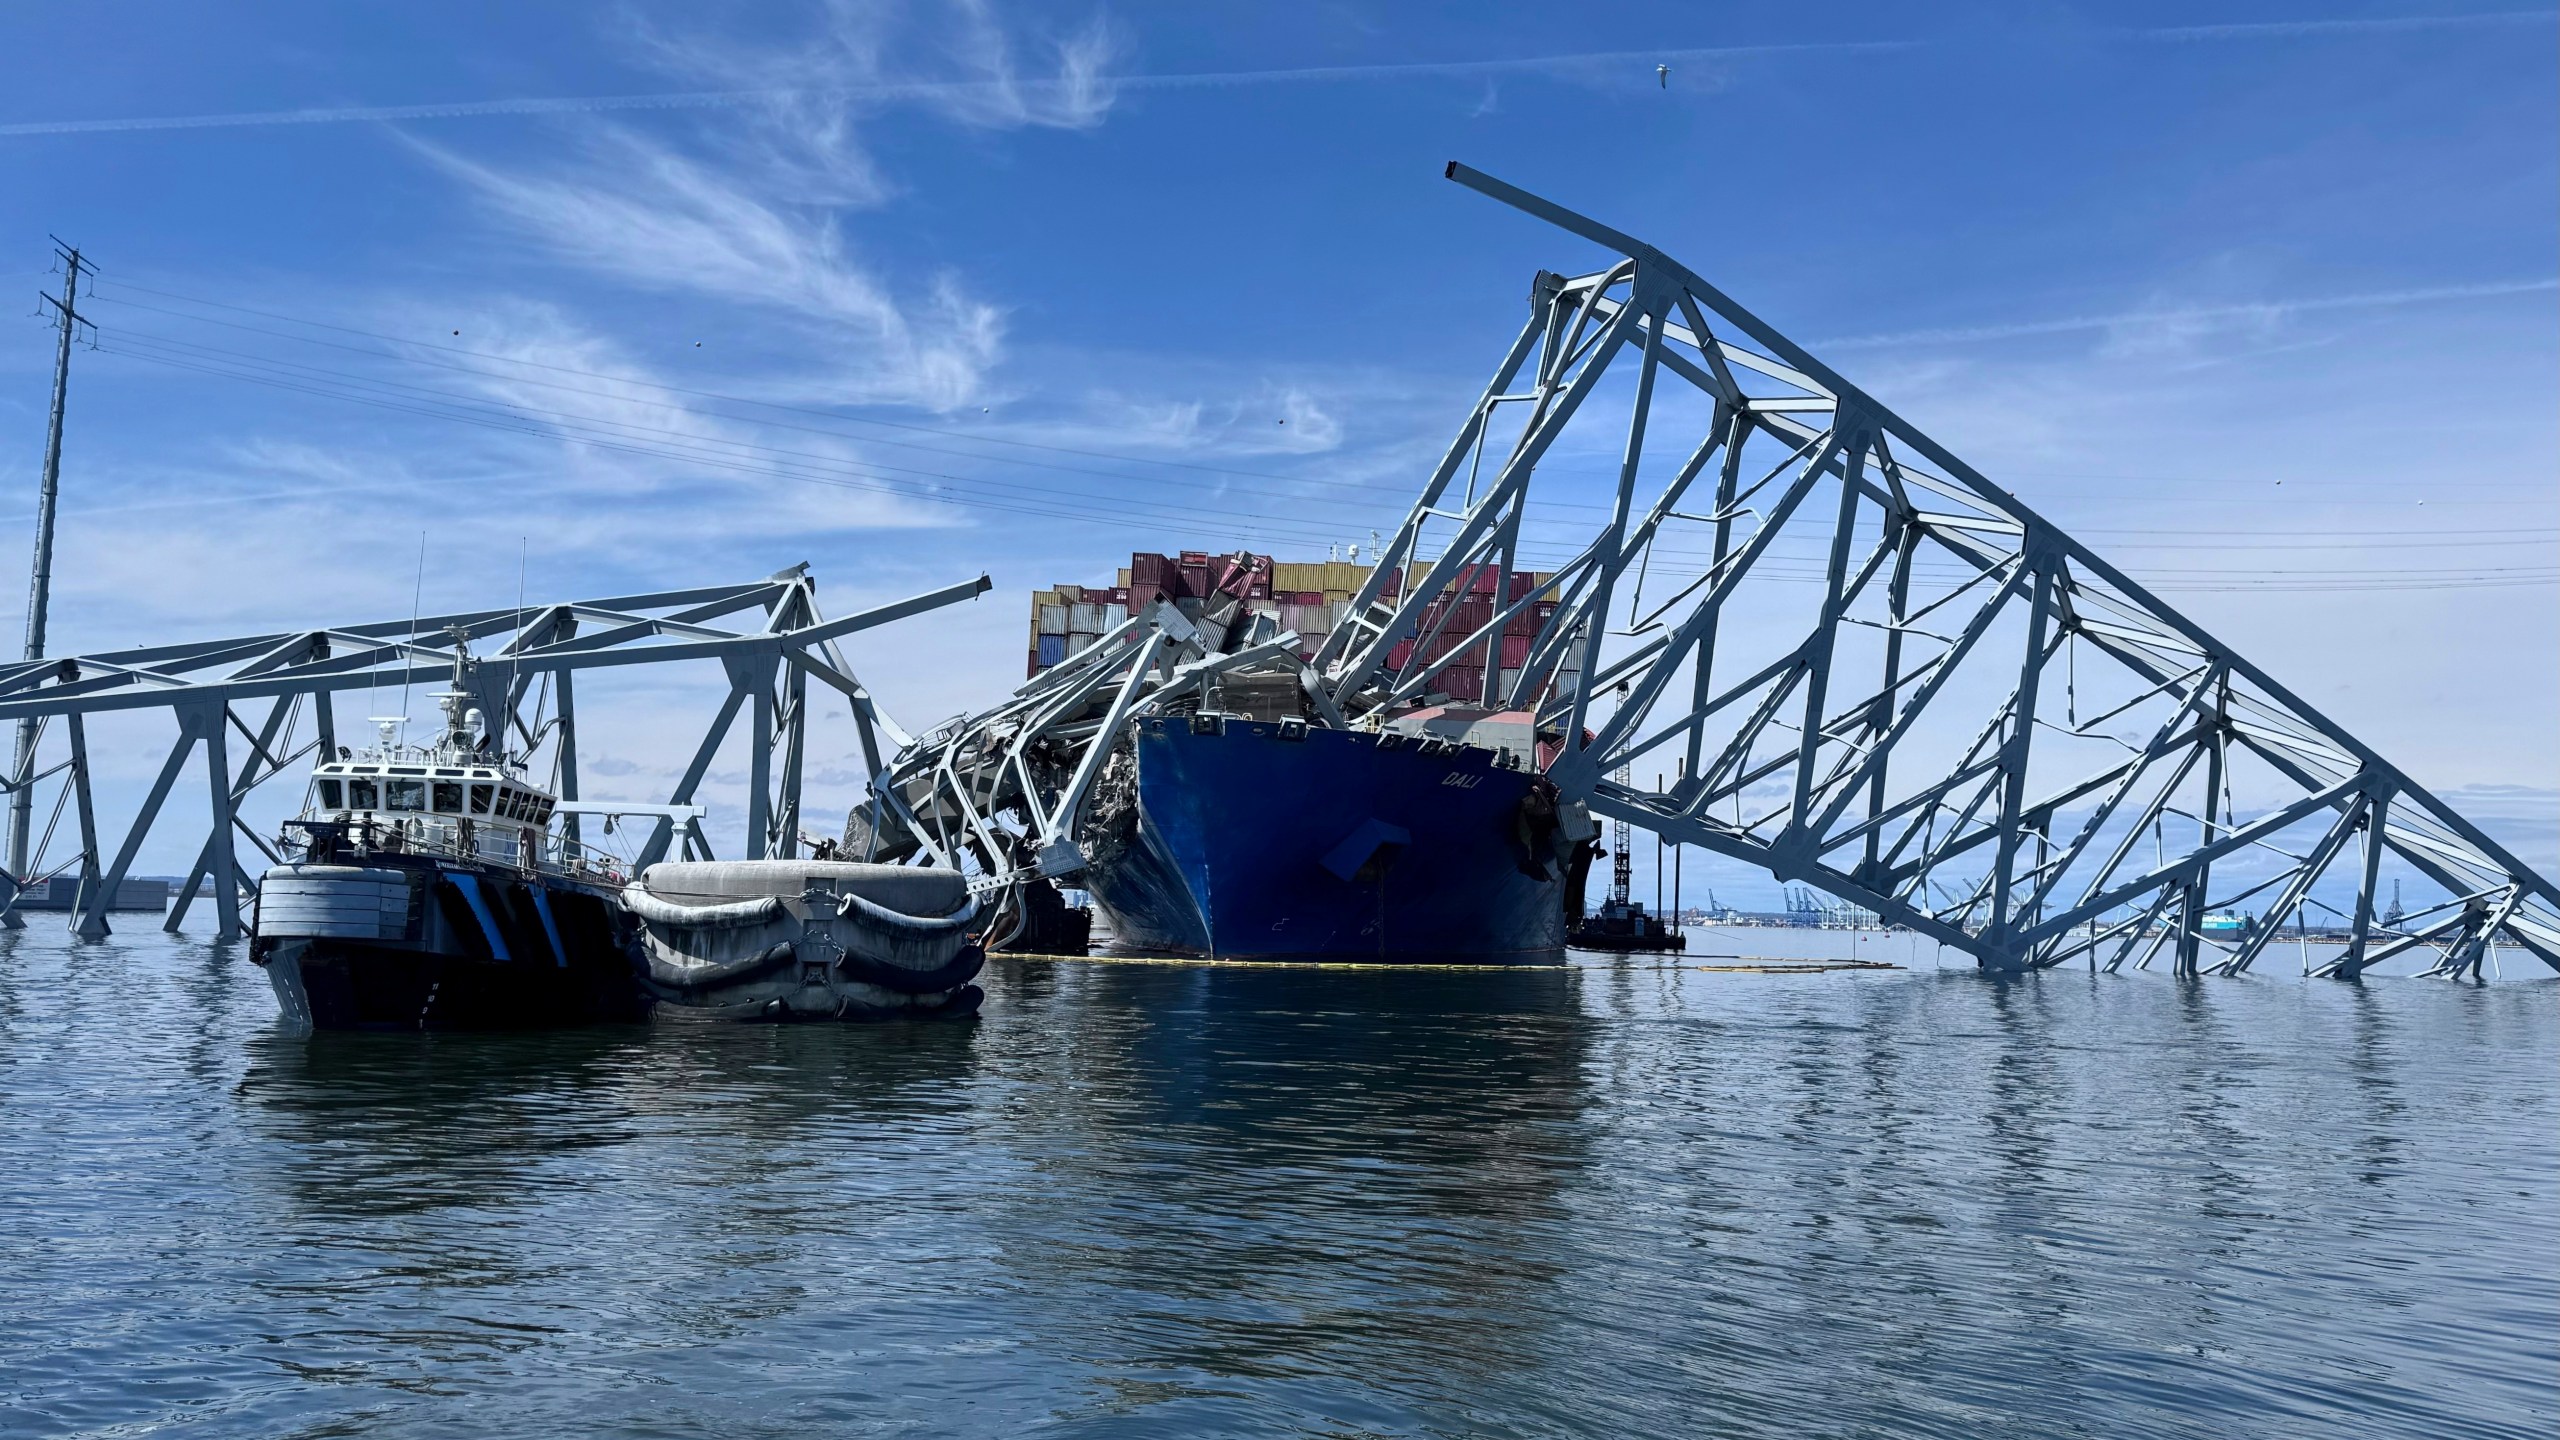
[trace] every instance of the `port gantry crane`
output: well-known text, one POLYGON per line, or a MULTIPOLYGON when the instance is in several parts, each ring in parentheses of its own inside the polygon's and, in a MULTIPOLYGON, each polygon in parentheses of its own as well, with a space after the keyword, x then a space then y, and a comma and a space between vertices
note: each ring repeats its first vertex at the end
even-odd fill
POLYGON ((1564 742, 1549 778, 1593 811, 1822 889, 2009 973, 2081 960, 2098 969, 2168 957, 2179 974, 2247 972, 2292 918, 2343 940, 2318 968, 2345 978, 2411 951, 2436 975, 2474 975, 2505 944, 2560 970, 2560 891, 2458 813, 2252 663, 1689 270, 1653 247, 1463 165, 1447 176, 1617 256, 1590 274, 1536 276, 1529 317, 1341 622, 1309 663, 1289 635, 1201 630, 1158 601, 992 710, 922 736, 883 771, 849 838, 874 854, 930 856, 978 872, 982 890, 1077 870, 1079 817, 1128 724, 1144 714, 1196 704, 1221 672, 1256 668, 1297 673, 1315 724, 1356 727, 1428 697, 1447 666, 1484 663, 1490 703, 1533 710, 1564 742), (1501 576, 1491 617, 1451 642, 1455 595, 1488 569, 1501 576), (1554 605, 1517 667, 1496 664, 1506 627, 1537 601, 1554 605), (2432 887, 2434 897, 2386 928, 2375 905, 2383 878, 2432 887), (1554 579, 1523 599, 1507 581, 1531 546, 1554 579), (2244 905, 2271 922, 2212 934, 2205 920, 2244 905), (1642 761, 1679 778, 1653 790, 1614 777, 1642 761))

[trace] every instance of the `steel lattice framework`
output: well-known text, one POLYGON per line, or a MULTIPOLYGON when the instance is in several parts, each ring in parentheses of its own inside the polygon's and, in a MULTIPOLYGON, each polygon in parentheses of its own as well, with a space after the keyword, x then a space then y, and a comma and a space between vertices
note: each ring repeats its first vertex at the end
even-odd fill
POLYGON ((985 714, 949 723, 900 752, 847 833, 860 850, 976 869, 981 890, 1077 870, 1080 812, 1132 719, 1195 703, 1219 673, 1250 668, 1296 674, 1315 724, 1365 727, 1438 694, 1447 667, 1481 664, 1493 701, 1532 710, 1565 741, 1550 778, 1596 812, 1823 889, 2008 972, 2083 960, 2108 969, 2167 953, 2180 974, 2246 972, 2291 922, 2300 936, 2316 911, 2329 944, 2304 966, 2346 978, 2411 951, 2436 975, 2476 975, 2502 942, 2560 968, 2560 892, 2487 835, 2254 665, 1697 276, 1650 246, 1463 166, 1449 176, 1623 257, 1591 275, 1536 277, 1529 318, 1359 594, 1308 666, 1290 636, 1250 635, 1223 655, 1159 602, 985 714), (1501 650, 1514 619, 1554 606, 1520 655, 1501 650), (1532 593, 1509 582, 1533 547, 1554 577, 1532 593), (2381 908, 2385 880, 2429 889, 2414 911, 2381 908), (1451 600, 1467 592, 1501 597, 1477 617, 1451 600))
MULTIPOLYGON (((299 630, 0 666, 0 721, 34 717, 62 732, 61 755, 47 764, 39 748, 0 788, 16 792, 57 780, 56 822, 67 805, 75 812, 77 851, 46 870, 80 877, 71 927, 91 939, 108 933, 107 909, 189 759, 201 749, 212 824, 164 925, 176 930, 203 882, 211 881, 220 939, 239 935, 243 897, 255 891, 236 854, 242 840, 275 863, 277 851, 239 815, 250 794, 304 756, 337 748, 332 692, 447 683, 461 657, 465 684, 495 737, 529 755, 549 744, 566 837, 576 842, 580 813, 650 815, 659 821, 635 862, 646 866, 680 842, 688 854, 710 855, 693 798, 742 711, 749 713, 748 858, 797 854, 810 680, 845 696, 868 768, 880 770, 884 746, 912 743, 878 707, 839 650, 838 639, 984 593, 986 577, 832 620, 822 614, 805 564, 761 581, 299 630), (730 683, 723 699, 665 805, 608 805, 580 802, 574 674, 603 667, 717 660, 730 683), (95 810, 85 720, 104 711, 169 710, 179 734, 118 848, 104 853, 95 810)), ((14 906, 25 877, 15 877, 0 905, 14 906)))
POLYGON ((2321 968, 2345 976, 2424 946, 2434 974, 2477 974, 2490 945, 2510 942, 2560 970, 2560 892, 2492 839, 2263 671, 1697 276, 1647 244, 1454 163, 1449 177, 1624 257, 1592 275, 1538 277, 1530 319, 1384 553, 1351 625, 1336 630, 1316 662, 1335 706, 1354 715, 1426 693, 1437 670, 1497 645, 1517 600, 1437 661, 1390 665, 1401 641, 1432 638, 1451 612, 1433 599, 1485 567, 1509 574, 1526 539, 1572 533, 1557 609, 1499 691, 1562 727, 1567 747, 1551 778, 1599 812, 1820 887, 2002 969, 2121 962, 2168 948, 2180 973, 2246 971, 2281 930, 2267 921, 2217 935, 2208 918, 2249 904, 2273 922, 2319 910, 2345 943, 2321 968), (1539 469, 1597 428, 1616 469, 1597 527, 1537 509, 1539 469), (2385 871, 2433 886, 2434 896, 2384 930, 2378 908, 2385 871), (1572 646, 1585 651, 1579 682, 1545 693, 1572 646), (1390 604, 1379 593, 1397 565, 1420 575, 1390 604), (1612 779, 1625 766, 1665 773, 1651 789, 1612 779))

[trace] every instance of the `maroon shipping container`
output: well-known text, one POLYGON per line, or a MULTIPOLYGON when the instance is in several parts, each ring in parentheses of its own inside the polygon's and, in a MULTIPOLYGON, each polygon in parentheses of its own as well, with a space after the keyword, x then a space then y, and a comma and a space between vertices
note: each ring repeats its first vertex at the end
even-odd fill
POLYGON ((1131 588, 1151 586, 1161 587, 1167 585, 1175 569, 1172 560, 1161 554, 1139 552, 1132 555, 1131 576, 1131 588))
POLYGON ((1401 671, 1409 664, 1414 648, 1414 641, 1406 640, 1391 647, 1387 660, 1387 667, 1394 671, 1401 671))
POLYGON ((1441 671, 1430 687, 1447 694, 1454 700, 1475 702, 1482 700, 1484 693, 1484 679, 1481 669, 1452 666, 1441 671))
POLYGON ((1179 583, 1175 592, 1179 597, 1206 599, 1211 593, 1208 566, 1204 563, 1195 566, 1189 563, 1185 563, 1179 570, 1179 583))
POLYGON ((1499 593, 1500 579, 1498 571, 1491 567, 1481 567, 1473 573, 1469 586, 1470 593, 1489 597, 1499 593))
POLYGON ((1501 648, 1501 666, 1506 669, 1519 669, 1526 665, 1532 636, 1524 635, 1505 635, 1501 648))
POLYGON ((1182 569, 1204 568, 1210 563, 1210 557, 1207 552, 1184 551, 1179 554, 1179 564, 1182 569))

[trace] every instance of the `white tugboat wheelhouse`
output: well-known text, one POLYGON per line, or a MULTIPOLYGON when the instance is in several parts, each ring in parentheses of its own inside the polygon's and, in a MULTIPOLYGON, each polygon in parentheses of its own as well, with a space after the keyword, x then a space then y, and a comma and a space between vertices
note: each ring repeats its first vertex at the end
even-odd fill
POLYGON ((336 757, 315 764, 301 819, 295 825, 316 845, 325 830, 329 849, 438 855, 504 866, 581 874, 581 878, 617 881, 622 877, 609 859, 549 833, 558 798, 528 777, 522 758, 493 744, 483 712, 472 705, 465 670, 474 663, 458 635, 452 688, 434 695, 444 718, 440 735, 428 745, 405 744, 400 734, 405 718, 375 718, 379 742, 369 747, 340 749, 336 757))

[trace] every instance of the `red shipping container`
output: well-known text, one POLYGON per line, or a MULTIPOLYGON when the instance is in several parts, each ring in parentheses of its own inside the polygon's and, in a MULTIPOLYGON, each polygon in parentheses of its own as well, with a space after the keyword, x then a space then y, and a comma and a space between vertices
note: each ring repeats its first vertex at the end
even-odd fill
POLYGON ((1175 568, 1169 558, 1161 554, 1140 552, 1132 554, 1131 587, 1162 586, 1166 584, 1175 568))
POLYGON ((1179 583, 1174 590, 1178 597, 1205 599, 1211 594, 1208 569, 1205 563, 1198 565, 1191 565, 1187 562, 1179 569, 1179 583))
POLYGON ((1531 636, 1507 636, 1503 639, 1501 649, 1501 666, 1506 669, 1519 669, 1526 665, 1530 646, 1531 636))
POLYGON ((1410 663, 1415 643, 1407 639, 1391 647, 1387 660, 1387 666, 1390 670, 1401 671, 1410 663))
POLYGON ((1469 589, 1472 594, 1490 597, 1499 593, 1500 576, 1498 570, 1493 567, 1487 566, 1478 568, 1474 571, 1469 589))
POLYGON ((1211 559, 1207 552, 1182 551, 1179 557, 1180 568, 1186 569, 1206 567, 1211 559))
POLYGON ((1435 679, 1431 687, 1450 696, 1453 700, 1481 701, 1484 692, 1483 675, 1481 669, 1452 666, 1442 671, 1435 679))

